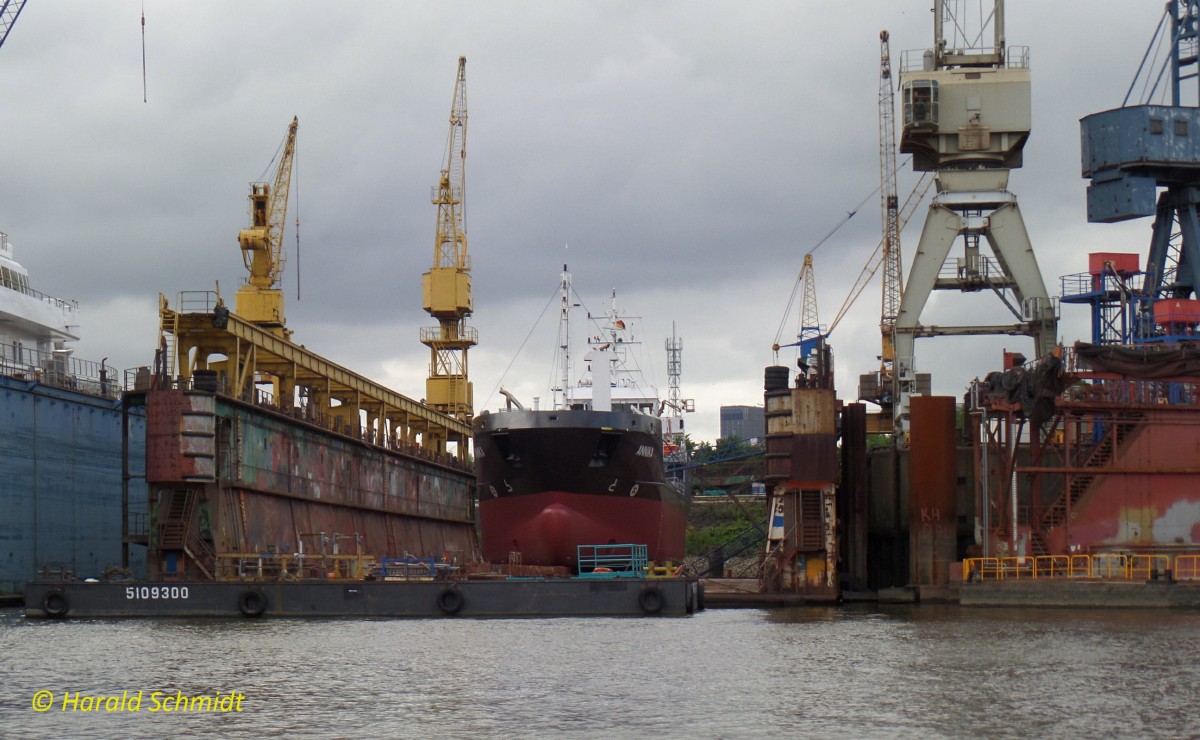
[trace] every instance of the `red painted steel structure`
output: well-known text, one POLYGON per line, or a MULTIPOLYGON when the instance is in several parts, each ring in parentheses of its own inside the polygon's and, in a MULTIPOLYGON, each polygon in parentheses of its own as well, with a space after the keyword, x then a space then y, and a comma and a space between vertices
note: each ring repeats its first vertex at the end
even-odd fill
POLYGON ((1149 380, 1076 366, 1076 353, 1067 350, 1062 375, 1063 392, 1041 399, 1048 412, 1028 414, 1030 404, 982 389, 981 402, 973 415, 980 500, 987 506, 989 555, 1034 555, 1128 551, 1171 554, 1200 552, 1200 392, 1200 376, 1175 376, 1149 380), (979 462, 987 459, 986 471, 979 462))

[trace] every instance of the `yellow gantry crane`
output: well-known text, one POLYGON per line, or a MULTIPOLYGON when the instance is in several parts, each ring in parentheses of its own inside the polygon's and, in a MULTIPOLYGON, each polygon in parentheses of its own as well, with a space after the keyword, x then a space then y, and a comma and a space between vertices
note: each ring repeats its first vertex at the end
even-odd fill
POLYGON ((294 117, 288 129, 282 153, 273 183, 259 182, 251 184, 251 227, 241 230, 238 239, 249 274, 246 284, 240 287, 236 294, 235 311, 239 316, 282 338, 288 339, 292 332, 286 329, 284 302, 280 281, 285 261, 285 252, 282 246, 298 123, 298 118, 294 117))
POLYGON ((283 296, 279 283, 285 261, 282 243, 298 121, 293 119, 288 130, 273 183, 253 183, 251 189, 252 226, 239 232, 239 241, 250 276, 236 294, 236 310, 231 314, 218 292, 192 291, 180 293, 175 310, 160 294, 160 344, 158 368, 160 386, 211 390, 373 444, 461 468, 468 455, 471 426, 370 380, 290 340, 291 331, 285 328, 283 296), (456 463, 440 456, 448 452, 447 444, 455 444, 456 463))
POLYGON ((473 386, 468 380, 468 349, 478 343, 477 329, 465 325, 465 319, 472 314, 473 309, 465 217, 465 169, 467 118, 465 68, 466 58, 460 56, 450 115, 445 164, 441 171, 438 185, 433 188, 432 201, 438 208, 433 267, 422 276, 423 307, 440 325, 421 329, 420 341, 431 349, 430 373, 426 385, 426 402, 432 408, 464 421, 473 416, 473 386))

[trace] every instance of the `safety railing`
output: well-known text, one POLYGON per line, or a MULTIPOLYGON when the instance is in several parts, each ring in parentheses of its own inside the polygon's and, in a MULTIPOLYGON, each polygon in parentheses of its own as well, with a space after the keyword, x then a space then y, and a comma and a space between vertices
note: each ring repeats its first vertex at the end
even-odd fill
POLYGON ((1179 581, 1200 581, 1200 554, 1148 554, 1097 553, 1083 554, 981 558, 966 558, 962 564, 962 576, 965 583, 993 580, 1082 579, 1129 581, 1142 581, 1167 578, 1179 581))
MULTIPOLYGON (((378 426, 368 427, 346 422, 342 417, 310 410, 305 399, 301 399, 294 405, 290 405, 285 401, 277 401, 272 393, 260 388, 254 388, 241 395, 240 400, 293 418, 344 436, 353 438, 371 445, 468 473, 473 472, 474 460, 461 460, 455 454, 437 452, 404 440, 396 432, 384 433, 378 426)), ((231 395, 224 377, 217 376, 200 381, 196 377, 188 378, 179 377, 168 379, 165 385, 157 386, 164 389, 198 390, 231 395), (204 388, 205 381, 210 381, 212 385, 204 388)), ((125 387, 134 390, 149 390, 152 385, 148 368, 138 368, 136 377, 127 370, 125 387)), ((0 373, 4 372, 0 359, 0 373)))
POLYGON ((626 576, 634 575, 640 577, 644 575, 649 564, 647 544, 608 544, 604 545, 578 545, 576 550, 579 576, 615 577, 619 574, 626 576))
POLYGON ((401 558, 383 558, 380 565, 379 574, 384 580, 433 580, 437 575, 439 565, 434 557, 419 557, 408 555, 401 558))
POLYGON ((216 554, 216 580, 291 580, 302 579, 361 580, 376 570, 377 564, 374 556, 354 554, 258 553, 225 552, 216 554))

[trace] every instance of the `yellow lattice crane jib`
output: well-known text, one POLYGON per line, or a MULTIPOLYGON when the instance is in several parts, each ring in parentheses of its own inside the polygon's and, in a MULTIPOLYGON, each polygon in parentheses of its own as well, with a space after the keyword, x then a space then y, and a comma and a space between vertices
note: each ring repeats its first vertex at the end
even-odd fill
POLYGON ((444 166, 441 170, 438 185, 433 187, 432 201, 437 207, 437 220, 432 269, 422 275, 423 307, 440 325, 421 329, 421 341, 431 349, 430 371, 426 386, 426 403, 434 409, 463 420, 469 420, 473 414, 473 392, 468 377, 468 349, 477 343, 477 330, 464 324, 473 310, 465 215, 465 172, 467 117, 465 69, 466 58, 460 56, 451 108, 444 166))
POLYGON ((882 342, 880 360, 880 383, 882 404, 890 408, 893 394, 895 352, 894 347, 894 331, 902 297, 903 283, 900 232, 901 228, 898 203, 893 81, 891 71, 889 32, 883 29, 880 34, 881 51, 879 105, 882 225, 883 231, 883 273, 880 329, 882 342))
POLYGON ((250 197, 251 225, 239 233, 238 239, 249 274, 246 282, 236 293, 235 311, 241 317, 287 339, 291 333, 286 327, 283 292, 280 287, 280 280, 285 262, 285 252, 282 246, 298 123, 295 116, 289 126, 273 183, 261 182, 252 183, 250 197))

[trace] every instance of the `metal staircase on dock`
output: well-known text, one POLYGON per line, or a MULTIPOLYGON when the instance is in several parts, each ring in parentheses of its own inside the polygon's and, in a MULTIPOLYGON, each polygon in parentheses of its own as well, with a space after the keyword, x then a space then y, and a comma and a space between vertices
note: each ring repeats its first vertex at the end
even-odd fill
POLYGON ((1047 510, 1042 517, 1040 531, 1035 527, 1031 537, 1031 548, 1034 555, 1049 555, 1043 532, 1060 525, 1066 520, 1067 514, 1091 488, 1096 480, 1104 475, 1104 469, 1113 459, 1117 451, 1123 444, 1139 427, 1138 421, 1142 415, 1136 412, 1124 416, 1110 424, 1100 441, 1091 448, 1080 467, 1093 469, 1097 472, 1071 474, 1068 487, 1047 510))
POLYGON ((209 545, 200 538, 192 535, 191 524, 197 500, 197 492, 191 489, 174 489, 166 492, 164 501, 160 504, 157 518, 157 546, 160 551, 183 551, 210 580, 214 577, 204 562, 215 562, 215 554, 209 545))

